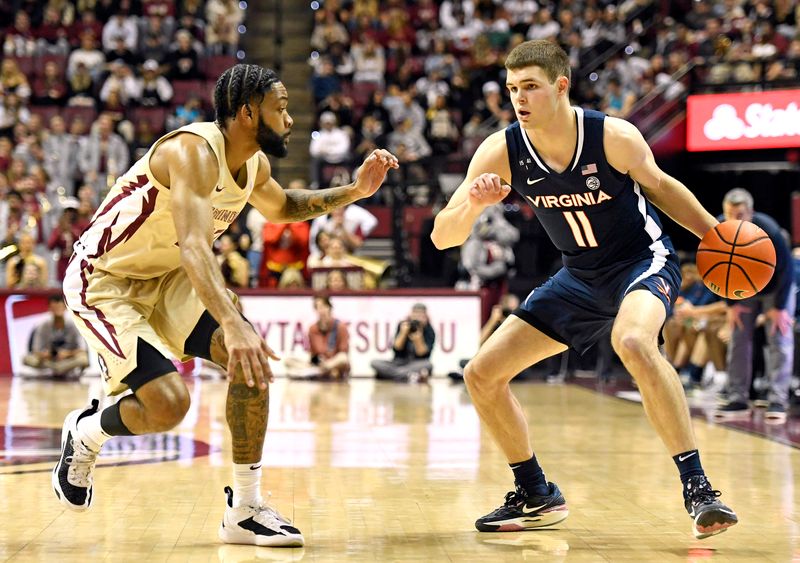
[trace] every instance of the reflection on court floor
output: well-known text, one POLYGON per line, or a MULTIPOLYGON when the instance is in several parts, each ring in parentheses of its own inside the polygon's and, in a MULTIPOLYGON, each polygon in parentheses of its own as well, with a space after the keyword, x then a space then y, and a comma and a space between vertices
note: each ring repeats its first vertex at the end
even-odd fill
POLYGON ((103 451, 96 477, 93 510, 80 514, 64 511, 49 486, 49 472, 57 455, 61 421, 66 411, 85 404, 100 391, 95 382, 61 383, 0 379, 0 560, 84 561, 88 559, 167 561, 622 561, 788 561, 800 557, 796 476, 800 466, 800 451, 789 446, 699 420, 696 427, 704 464, 714 484, 741 516, 740 525, 703 543, 692 538, 675 467, 646 420, 641 405, 576 386, 521 383, 514 387, 532 428, 531 440, 548 478, 560 484, 570 506, 570 517, 557 528, 526 533, 480 534, 473 529, 474 519, 498 506, 513 483, 507 463, 482 428, 463 386, 438 379, 427 385, 402 385, 358 379, 345 383, 292 382, 279 378, 271 388, 271 411, 265 451, 264 489, 272 492, 270 501, 305 533, 306 548, 285 550, 220 545, 215 534, 223 509, 223 487, 231 482, 230 443, 225 417, 226 383, 187 378, 193 404, 182 425, 163 435, 112 440, 103 451))

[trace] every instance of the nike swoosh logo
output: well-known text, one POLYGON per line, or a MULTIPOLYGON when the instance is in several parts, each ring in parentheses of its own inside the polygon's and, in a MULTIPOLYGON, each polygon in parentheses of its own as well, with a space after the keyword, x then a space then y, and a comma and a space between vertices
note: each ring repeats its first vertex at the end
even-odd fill
POLYGON ((529 508, 525 505, 523 505, 522 510, 523 513, 528 514, 538 511, 547 506, 546 503, 545 505, 537 506, 538 507, 529 508))
POLYGON ((693 452, 685 456, 678 456, 680 462, 682 462, 691 457, 697 454, 697 452, 693 452))
POLYGON ((532 180, 529 178, 526 180, 528 185, 532 185, 537 183, 545 179, 546 178, 540 178, 533 180, 532 180))
POLYGON ((261 468, 263 466, 260 464, 258 465, 252 465, 250 466, 250 470, 256 470, 261 468))
POLYGON ((215 191, 218 192, 222 192, 224 189, 224 187, 217 186, 216 188, 215 186, 215 191))

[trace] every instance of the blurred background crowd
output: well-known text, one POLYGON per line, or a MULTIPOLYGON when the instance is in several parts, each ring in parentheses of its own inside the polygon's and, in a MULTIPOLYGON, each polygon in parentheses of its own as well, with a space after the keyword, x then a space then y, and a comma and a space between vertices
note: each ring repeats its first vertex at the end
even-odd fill
MULTIPOLYGON (((379 146, 396 153, 404 165, 383 190, 364 205, 310 224, 270 225, 247 211, 218 244, 220 262, 231 286, 360 288, 381 286, 442 285, 476 289, 518 271, 527 278, 546 275, 559 256, 540 243, 541 231, 527 221, 533 214, 511 196, 498 212, 482 222, 466 255, 434 252, 425 235, 434 212, 458 185, 470 156, 486 136, 515 120, 504 85, 504 53, 526 39, 550 39, 564 46, 573 64, 573 103, 644 123, 654 107, 681 100, 688 91, 762 88, 796 82, 800 42, 797 38, 797 1, 696 1, 508 0, 333 0, 315 3, 307 50, 313 108, 293 107, 292 111, 314 114, 309 148, 294 145, 291 152, 307 152, 308 172, 282 180, 286 186, 314 188, 349 182, 366 153, 379 146), (503 220, 510 210, 518 216, 513 225, 503 220)), ((2 60, 0 67, 0 257, 6 270, 1 283, 10 287, 58 286, 74 242, 117 177, 163 133, 191 122, 213 118, 210 95, 219 72, 246 55, 241 49, 247 2, 234 0, 0 0, 2 60), (11 272, 8 260, 17 255, 24 257, 11 272)))

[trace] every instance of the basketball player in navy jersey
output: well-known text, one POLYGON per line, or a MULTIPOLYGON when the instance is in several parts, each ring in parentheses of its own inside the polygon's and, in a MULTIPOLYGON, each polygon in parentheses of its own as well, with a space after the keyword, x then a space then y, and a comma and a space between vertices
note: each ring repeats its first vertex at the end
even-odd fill
POLYGON ((720 493, 712 489, 701 465, 684 392, 674 369, 658 350, 659 333, 680 287, 680 271, 672 243, 663 231, 654 205, 700 238, 717 223, 684 185, 659 169, 647 144, 635 126, 623 120, 569 105, 570 69, 568 56, 561 48, 546 41, 528 41, 514 48, 506 58, 507 87, 519 121, 487 138, 473 155, 466 177, 446 207, 437 215, 431 239, 439 249, 462 245, 482 210, 503 200, 513 188, 531 204, 553 243, 562 251, 564 267, 530 295, 481 348, 465 369, 465 382, 480 417, 502 449, 514 473, 516 490, 507 494, 503 505, 475 522, 479 531, 515 531, 557 524, 568 516, 566 501, 555 484, 547 481, 531 447, 525 415, 509 387, 510 380, 526 367, 572 347, 582 353, 610 331, 613 347, 639 386, 646 414, 677 464, 683 486, 684 504, 692 519, 695 538, 718 534, 738 521, 734 512, 718 500, 720 493))

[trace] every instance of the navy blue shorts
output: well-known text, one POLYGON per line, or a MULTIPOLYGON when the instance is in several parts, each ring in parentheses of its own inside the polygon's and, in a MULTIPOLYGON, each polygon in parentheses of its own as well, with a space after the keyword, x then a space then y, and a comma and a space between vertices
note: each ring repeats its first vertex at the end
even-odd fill
POLYGON ((610 332, 623 298, 633 290, 646 289, 661 300, 668 316, 680 289, 681 277, 678 259, 673 252, 664 257, 650 257, 609 271, 589 281, 577 277, 566 268, 560 270, 544 284, 534 290, 514 313, 519 317, 548 336, 575 349, 583 354, 602 337, 610 332))

